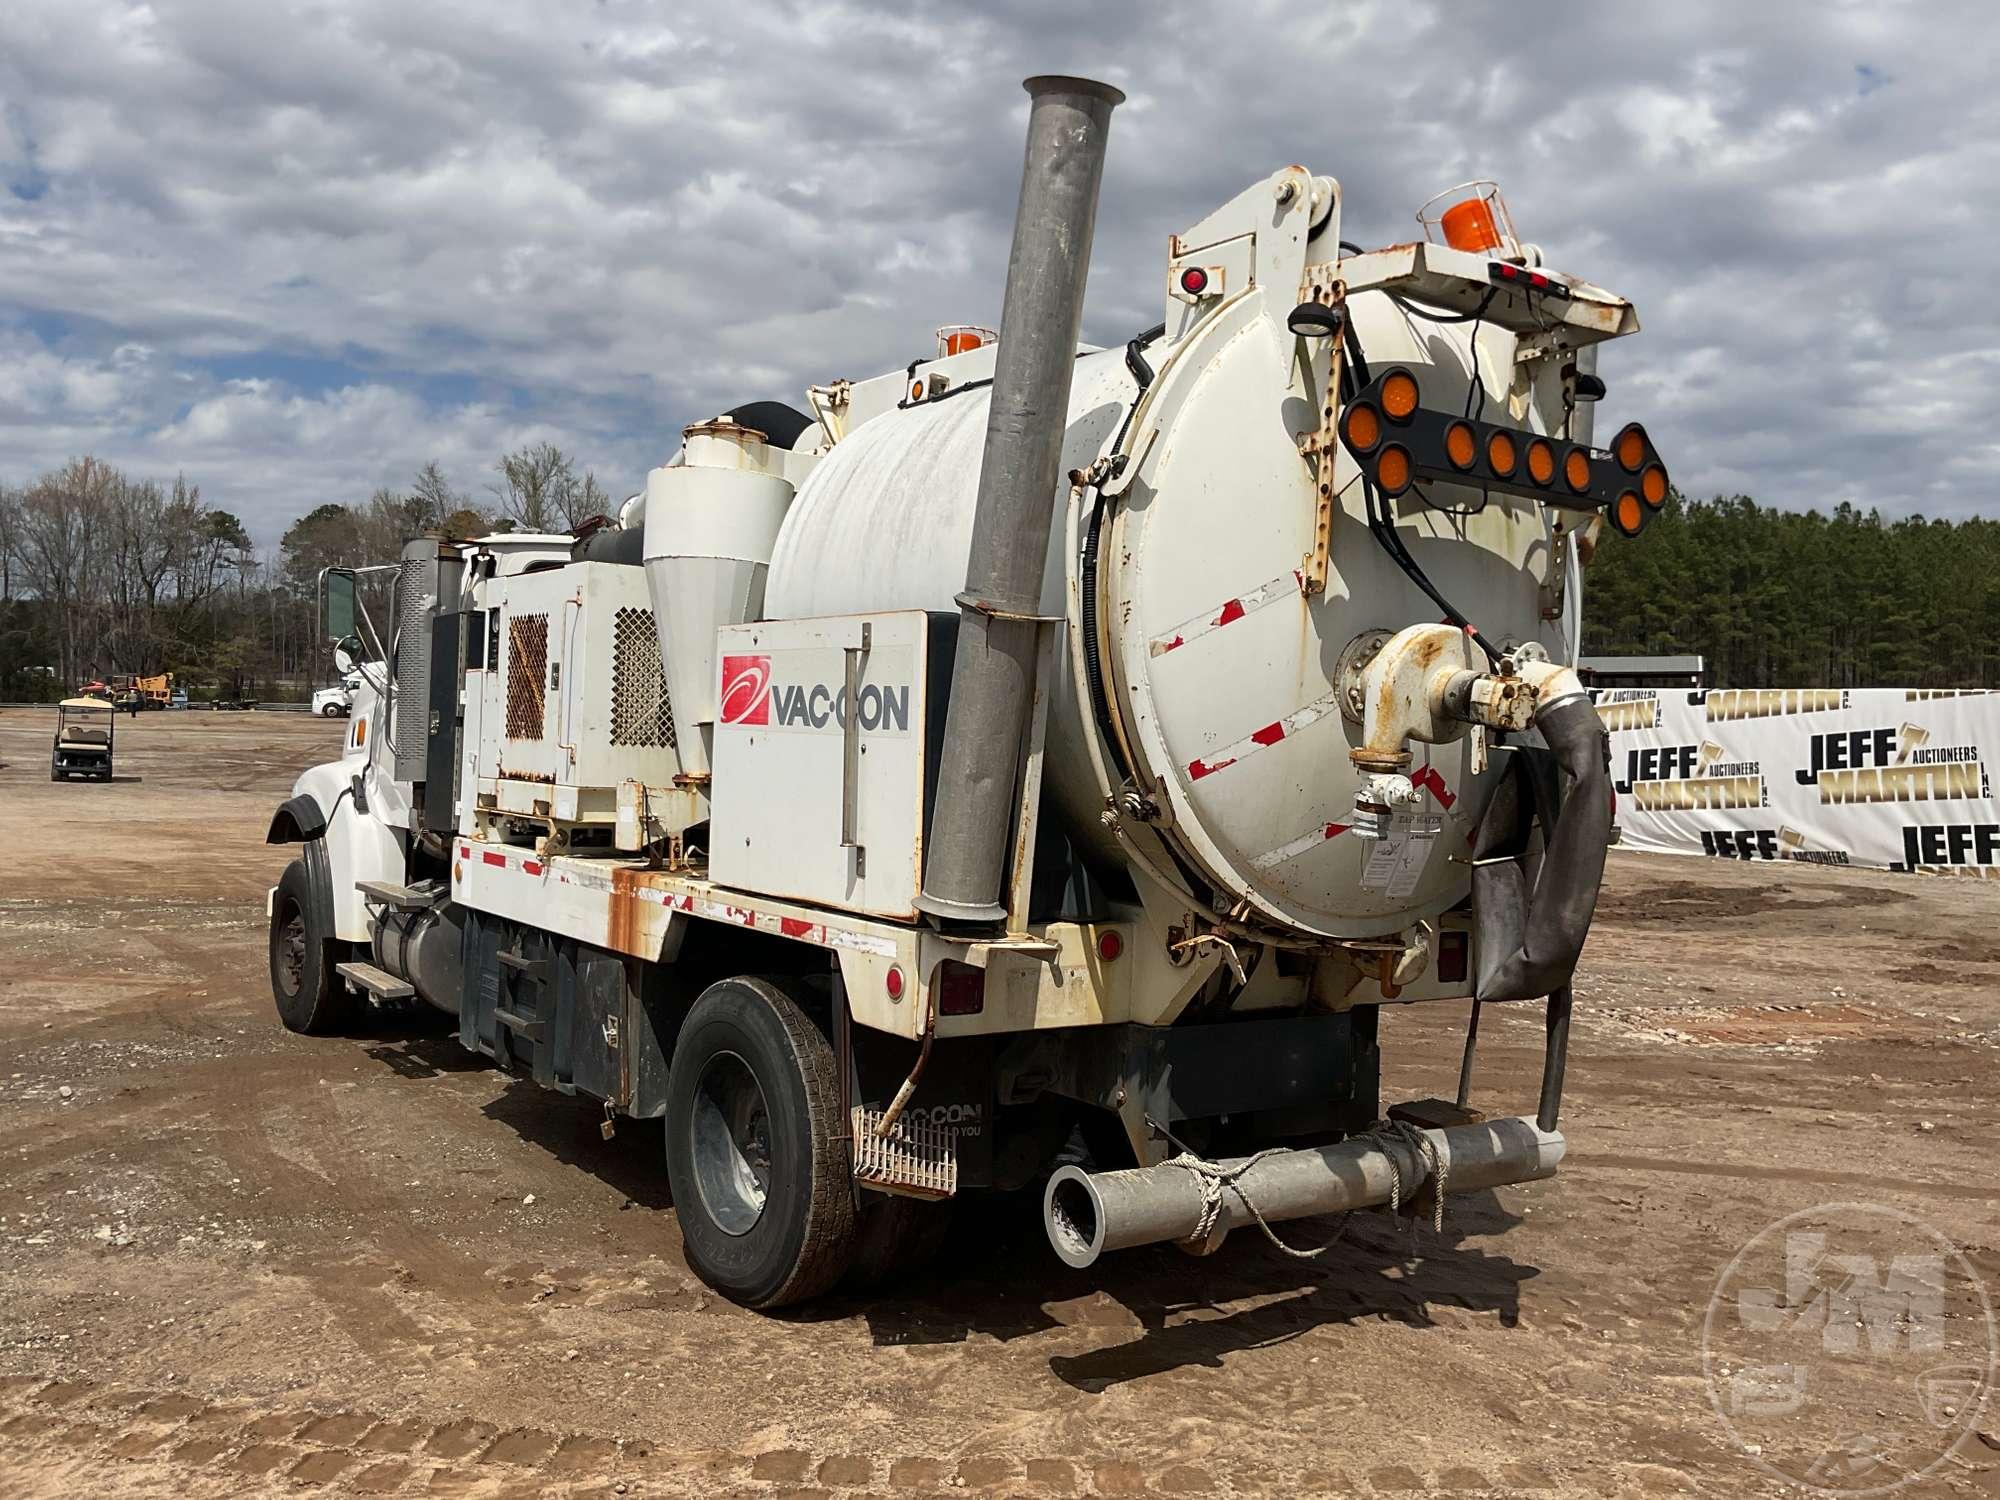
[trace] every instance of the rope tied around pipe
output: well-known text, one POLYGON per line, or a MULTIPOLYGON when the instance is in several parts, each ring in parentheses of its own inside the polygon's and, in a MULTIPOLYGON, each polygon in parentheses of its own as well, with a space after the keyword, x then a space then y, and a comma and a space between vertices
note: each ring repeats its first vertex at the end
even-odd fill
MULTIPOLYGON (((1234 1192, 1249 1215, 1272 1245, 1290 1258, 1313 1260, 1341 1242, 1350 1214, 1344 1214, 1332 1236, 1317 1248, 1300 1249, 1279 1238, 1240 1181, 1265 1158, 1285 1154, 1285 1148, 1267 1148, 1229 1167, 1199 1156, 1157 1122, 1148 1122, 1180 1150, 1163 1164, 1187 1171, 1195 1180, 1202 1199, 1199 1221, 1185 1243, 1199 1245, 1207 1243, 1221 1216, 1224 1190, 1234 1192)), ((1406 1121, 1386 1120, 1364 1134, 1350 1139, 1380 1144, 1390 1172, 1389 1211, 1399 1212, 1405 1193, 1401 1167, 1390 1144, 1399 1140, 1412 1149, 1425 1169, 1411 1188, 1420 1190, 1426 1181, 1433 1185, 1432 1222, 1434 1232, 1442 1234, 1448 1165, 1428 1133, 1406 1121)))
POLYGON ((1299 1259, 1316 1259, 1337 1243, 1345 1229, 1345 1217, 1332 1238, 1316 1248, 1300 1249, 1287 1244, 1278 1237, 1241 1184, 1241 1176, 1269 1156, 1282 1154, 1283 1147, 1261 1151, 1232 1167, 1209 1161, 1183 1148, 1182 1152, 1164 1164, 1184 1169, 1195 1178, 1202 1197, 1201 1216, 1187 1243, 1199 1245, 1207 1242, 1222 1212, 1224 1187, 1235 1192, 1252 1218, 1272 1245, 1288 1256, 1299 1259))
MULTIPOLYGON (((1434 1232, 1442 1234, 1448 1167, 1432 1138, 1423 1130, 1406 1121, 1388 1120, 1381 1123, 1364 1138, 1380 1141, 1386 1146, 1391 1140, 1402 1140, 1411 1146, 1426 1169, 1424 1177, 1414 1186, 1420 1188, 1426 1179, 1433 1184, 1432 1224, 1434 1232)), ((1385 1150, 1384 1154, 1389 1163, 1391 1175, 1390 1212, 1400 1211, 1403 1191, 1400 1169, 1394 1152, 1385 1150)))

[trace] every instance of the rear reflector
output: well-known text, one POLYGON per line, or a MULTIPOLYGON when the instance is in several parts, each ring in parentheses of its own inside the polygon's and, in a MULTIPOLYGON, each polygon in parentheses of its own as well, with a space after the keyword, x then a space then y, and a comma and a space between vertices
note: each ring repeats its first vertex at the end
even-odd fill
POLYGON ((951 961, 944 961, 939 966, 937 978, 937 1008, 940 1015, 953 1016, 979 1014, 984 1008, 984 970, 951 961))

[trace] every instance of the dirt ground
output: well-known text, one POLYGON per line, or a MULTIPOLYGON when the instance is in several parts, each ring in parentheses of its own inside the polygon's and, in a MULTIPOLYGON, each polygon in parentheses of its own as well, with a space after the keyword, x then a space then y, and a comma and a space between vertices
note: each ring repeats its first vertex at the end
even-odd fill
MULTIPOLYGON (((50 785, 46 712, 0 715, 0 1488, 7 1497, 265 1494, 528 1495, 1793 1494, 1724 1429, 1703 1381, 1702 1322, 1720 1272, 1760 1229, 1793 1210, 1853 1198, 1903 1209, 1939 1230, 1999 1292, 2000 884, 1617 854, 1581 976, 1565 1121, 1572 1152, 1556 1179, 1454 1201, 1444 1227, 1361 1214, 1321 1259, 1291 1260, 1246 1230, 1206 1261, 1166 1248, 1128 1252, 1081 1274, 1060 1267, 1023 1202, 967 1214, 938 1268, 894 1295, 762 1318, 706 1293, 684 1267, 654 1126, 600 1139, 596 1109, 511 1079, 422 1023, 315 1041, 283 1032, 267 997, 263 895, 289 856, 262 835, 298 768, 334 753, 341 727, 291 715, 158 714, 121 722, 116 783, 50 785)), ((1463 1006, 1397 1008, 1384 1016, 1385 1100, 1452 1091, 1463 1006)), ((1477 1103, 1532 1112, 1540 1012, 1487 1011, 1477 1103)), ((1909 1493, 2000 1496, 2000 1411, 1990 1410, 1947 1461, 1909 1493)), ((1287 1226, 1301 1245, 1333 1233, 1317 1223, 1287 1226)), ((1862 1390, 1843 1419, 1890 1398, 1862 1390)))

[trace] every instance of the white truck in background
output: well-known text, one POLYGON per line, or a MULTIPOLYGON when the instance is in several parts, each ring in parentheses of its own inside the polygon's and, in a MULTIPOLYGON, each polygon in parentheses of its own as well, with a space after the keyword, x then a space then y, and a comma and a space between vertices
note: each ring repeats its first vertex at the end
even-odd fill
POLYGON ((311 711, 317 716, 328 718, 345 718, 351 715, 355 697, 362 687, 362 678, 357 674, 347 674, 341 681, 315 690, 311 700, 311 711))
POLYGON ((1213 1251, 1231 1228, 1487 1188, 1554 1172, 1572 970, 1593 910, 1611 812, 1602 727, 1573 671, 1578 566, 1603 523, 1635 535, 1666 497, 1666 473, 1641 427, 1593 445, 1594 345, 1638 329, 1629 302, 1543 265, 1484 185, 1460 194, 1416 242, 1370 251, 1341 242, 1338 182, 1285 166, 1166 243, 1159 326, 1109 350, 1076 339, 1114 89, 1082 79, 1038 78, 999 338, 959 328, 903 370, 812 387, 808 412, 760 401, 695 425, 614 526, 583 537, 512 534, 405 548, 388 619, 372 619, 349 571, 324 577, 325 625, 359 685, 341 759, 305 772, 268 835, 301 848, 269 898, 271 985, 285 1025, 325 1032, 363 1002, 423 1001, 454 1017, 463 1044, 546 1086, 601 1101, 605 1124, 656 1118, 689 1265, 746 1306, 773 1307, 914 1264, 962 1194, 1039 1185, 1051 1247, 1072 1266, 1136 1243, 1213 1251), (1456 1092, 1381 1108, 1378 1017, 1389 1004, 1474 1001, 1456 1092), (1536 1109, 1488 1116, 1470 1101, 1480 1004, 1545 1000, 1547 1059, 1536 1109))

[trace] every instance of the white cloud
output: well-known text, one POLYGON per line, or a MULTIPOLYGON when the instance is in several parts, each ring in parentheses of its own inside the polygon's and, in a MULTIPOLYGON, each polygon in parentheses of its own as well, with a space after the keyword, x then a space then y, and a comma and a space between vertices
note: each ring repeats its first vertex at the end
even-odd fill
POLYGON ((735 402, 902 365, 941 321, 997 322, 1029 71, 1097 72, 1132 96, 1116 117, 1085 333, 1106 340, 1153 321, 1164 237, 1284 162, 1341 176, 1351 238, 1400 239, 1431 192, 1474 174, 1499 177, 1525 233, 1562 265, 1635 298, 1647 332, 1606 356, 1610 421, 1643 416, 1690 491, 1743 490, 1769 502, 1969 513, 1991 503, 1990 455, 1964 441, 2000 404, 1988 271, 2000 168, 2000 107, 1988 85, 2000 51, 1983 5, 1718 1, 1638 8, 1516 3, 1505 11, 1400 4, 1093 7, 1037 0, 974 9, 606 3, 192 0, 157 10, 116 0, 15 0, 0 10, 0 476, 15 480, 88 448, 149 473, 181 466, 268 539, 308 504, 359 497, 435 456, 473 488, 506 444, 544 435, 577 451, 618 491, 669 450, 680 424, 735 402))

